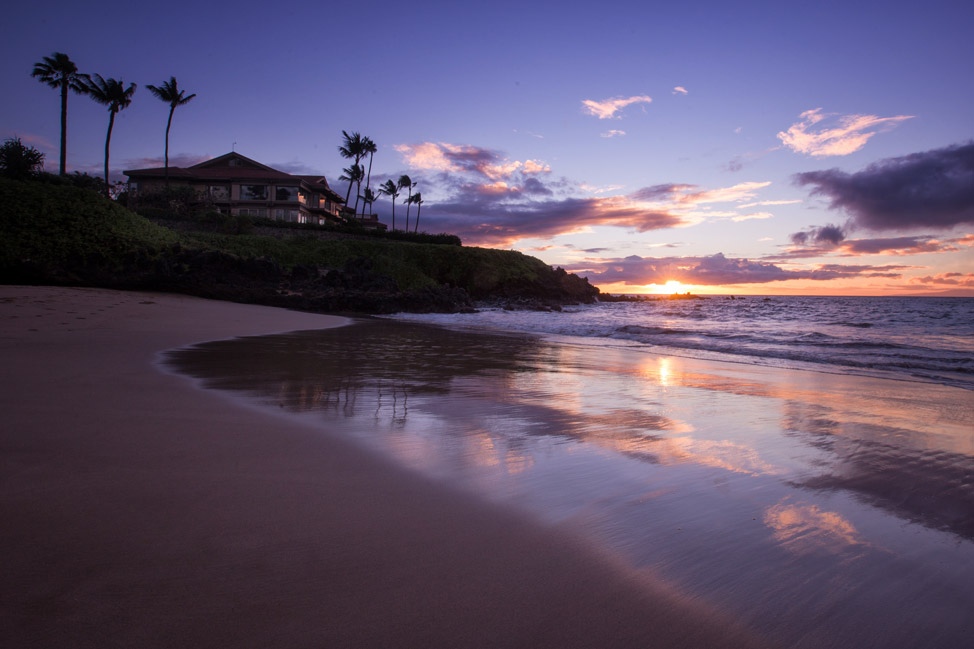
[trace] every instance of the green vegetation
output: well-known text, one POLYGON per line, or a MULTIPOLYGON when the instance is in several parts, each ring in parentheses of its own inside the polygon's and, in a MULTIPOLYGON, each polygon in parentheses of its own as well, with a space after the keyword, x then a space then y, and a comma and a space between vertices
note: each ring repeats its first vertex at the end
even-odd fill
POLYGON ((96 267, 109 271, 121 270, 127 260, 135 256, 159 257, 182 240, 177 233, 152 223, 92 191, 71 185, 0 179, 0 267, 7 278, 9 271, 25 264, 43 268, 96 267))
MULTIPOLYGON (((519 252, 457 246, 446 234, 447 244, 391 240, 362 230, 351 236, 322 239, 312 233, 294 229, 293 236, 278 237, 216 232, 177 232, 155 224, 88 189, 76 187, 67 179, 49 182, 0 179, 0 272, 6 281, 174 290, 213 297, 291 306, 296 298, 318 301, 296 303, 303 308, 333 309, 336 303, 364 310, 456 308, 468 299, 535 300, 547 302, 590 301, 598 292, 585 281, 519 252), (451 307, 441 301, 430 307, 430 290, 449 296, 451 307), (369 300, 349 301, 348 295, 369 296, 369 300), (416 306, 416 293, 427 301, 416 306)), ((213 213, 207 219, 220 221, 223 231, 247 232, 239 218, 213 213)), ((431 235, 397 232, 394 236, 419 240, 431 235)))

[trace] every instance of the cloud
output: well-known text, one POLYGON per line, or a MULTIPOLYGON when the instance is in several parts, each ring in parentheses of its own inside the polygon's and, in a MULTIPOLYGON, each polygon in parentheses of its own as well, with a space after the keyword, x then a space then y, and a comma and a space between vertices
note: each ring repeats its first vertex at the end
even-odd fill
POLYGON ((963 274, 958 272, 952 272, 948 273, 944 273, 934 276, 916 277, 911 279, 912 283, 941 285, 965 287, 974 287, 974 273, 963 274))
POLYGON ((816 257, 828 255, 844 256, 887 255, 899 256, 936 253, 950 253, 959 251, 961 246, 974 246, 974 235, 948 239, 939 239, 929 235, 907 236, 902 237, 846 239, 845 234, 838 226, 830 225, 821 228, 813 227, 791 235, 791 242, 797 246, 782 254, 769 256, 764 258, 777 260, 816 257))
MULTIPOLYGON (((671 183, 645 187, 630 193, 616 195, 562 178, 552 180, 549 165, 533 161, 511 161, 499 152, 475 146, 428 142, 397 147, 411 167, 410 176, 422 183, 424 196, 423 225, 430 231, 456 233, 467 243, 494 246, 511 246, 520 239, 549 237, 579 232, 592 227, 619 227, 640 232, 693 225, 709 219, 730 218, 765 218, 765 213, 741 214, 736 207, 737 203, 752 201, 769 182, 746 182, 727 187, 705 188, 689 184, 671 183)), ((384 202, 377 207, 385 213, 388 203, 384 202)))
POLYGON ((625 131, 616 129, 612 129, 607 132, 600 134, 601 137, 606 138, 610 138, 627 135, 625 131))
POLYGON ((795 199, 793 200, 771 200, 759 201, 740 205, 741 208, 746 208, 760 206, 772 206, 794 204, 801 203, 803 199, 795 199))
POLYGON ((646 95, 639 95, 626 98, 618 97, 607 99, 601 101, 587 100, 582 101, 583 109, 587 114, 595 116, 601 119, 606 119, 619 118, 616 113, 626 107, 636 103, 652 103, 652 98, 646 95))
POLYGON ((823 227, 812 227, 800 232, 797 232, 790 235, 790 239, 794 244, 803 246, 809 244, 829 244, 834 247, 845 238, 845 234, 839 226, 833 225, 827 225, 823 227))
POLYGON ((600 260, 566 269, 587 276, 592 283, 599 284, 622 282, 631 285, 661 284, 673 280, 686 284, 708 286, 735 284, 757 284, 798 279, 821 281, 853 277, 875 277, 896 278, 901 277, 901 271, 912 268, 908 266, 889 265, 883 266, 830 264, 818 266, 812 269, 789 270, 770 262, 743 258, 727 258, 721 253, 704 257, 676 257, 658 258, 631 256, 619 259, 600 260))
POLYGON ((738 222, 749 220, 767 219, 773 217, 773 214, 766 212, 755 212, 757 213, 744 214, 731 217, 731 221, 738 222))
MULTIPOLYGON (((731 172, 737 172, 744 168, 746 165, 751 163, 764 157, 770 153, 779 150, 781 146, 775 146, 761 151, 744 153, 736 156, 725 165, 726 169, 731 172)), ((739 133, 739 130, 734 131, 739 133)))
POLYGON ((880 117, 872 115, 857 115, 837 116, 833 113, 821 114, 821 107, 800 113, 801 120, 777 135, 784 145, 796 152, 818 157, 850 154, 863 148, 869 139, 878 133, 889 130, 913 116, 880 117), (830 127, 818 126, 825 120, 834 125, 830 127))
POLYGON ((672 94, 688 95, 688 91, 683 87, 681 86, 677 86, 673 88, 672 94))
POLYGON ((848 173, 835 169, 797 174, 794 178, 797 184, 813 186, 812 194, 829 197, 831 209, 842 209, 850 214, 852 226, 875 230, 901 230, 922 227, 948 227, 974 223, 974 141, 963 144, 879 161, 856 173, 848 173))
POLYGON ((550 168, 547 164, 535 160, 511 161, 503 157, 498 153, 489 149, 467 145, 425 142, 417 144, 401 144, 394 147, 403 156, 406 163, 413 169, 452 172, 472 172, 493 181, 509 178, 517 172, 529 174, 537 174, 550 172, 550 168))

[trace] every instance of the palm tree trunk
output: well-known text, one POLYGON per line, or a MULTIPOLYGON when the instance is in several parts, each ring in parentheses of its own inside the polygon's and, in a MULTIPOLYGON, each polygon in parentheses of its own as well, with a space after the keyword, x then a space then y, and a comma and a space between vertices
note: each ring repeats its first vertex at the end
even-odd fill
POLYGON ((368 190, 370 187, 370 182, 371 170, 373 158, 374 153, 370 153, 370 162, 367 174, 366 185, 368 190))
POLYGON ((420 215, 421 207, 421 203, 417 203, 417 215, 414 226, 414 233, 418 233, 418 226, 420 215))
POLYGON ((175 106, 171 106, 167 126, 165 140, 165 191, 167 200, 168 202, 169 190, 168 158, 168 139, 175 106))
POLYGON ((68 85, 67 80, 61 80, 61 122, 60 145, 59 174, 63 177, 66 173, 66 133, 67 123, 66 119, 67 107, 68 85))
POLYGON ((395 198, 393 195, 392 200, 392 230, 395 231, 395 198))
POLYGON ((110 120, 106 137, 105 158, 104 168, 105 182, 105 191, 106 197, 110 197, 109 182, 109 163, 110 141, 115 115, 115 111, 110 111, 110 120))

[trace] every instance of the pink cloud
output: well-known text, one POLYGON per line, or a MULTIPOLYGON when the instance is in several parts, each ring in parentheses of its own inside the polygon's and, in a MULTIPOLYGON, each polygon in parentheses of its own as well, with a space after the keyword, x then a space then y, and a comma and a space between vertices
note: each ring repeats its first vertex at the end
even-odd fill
POLYGON ((868 140, 879 132, 887 131, 914 116, 879 117, 872 115, 856 115, 838 116, 834 113, 826 114, 821 113, 821 107, 803 112, 800 116, 801 120, 777 135, 784 145, 794 151, 817 157, 847 155, 857 151, 864 147, 868 140), (831 126, 822 126, 823 121, 831 126))
POLYGON ((616 97, 599 101, 591 100, 583 100, 582 103, 584 112, 600 119, 618 119, 617 113, 627 106, 638 103, 652 103, 652 98, 646 95, 638 95, 640 96, 622 97, 616 97))

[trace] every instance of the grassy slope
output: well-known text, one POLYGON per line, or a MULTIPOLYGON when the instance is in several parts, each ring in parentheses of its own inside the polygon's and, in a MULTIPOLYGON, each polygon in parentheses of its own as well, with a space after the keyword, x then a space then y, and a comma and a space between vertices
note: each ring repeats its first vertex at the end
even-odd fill
POLYGON ((153 260, 173 255, 177 249, 215 250, 244 259, 268 258, 286 269, 299 264, 340 268, 349 260, 364 257, 372 259, 374 270, 393 279, 402 291, 445 284, 465 289, 474 298, 490 298, 495 292, 522 289, 538 294, 566 283, 564 275, 553 272, 544 262, 518 252, 458 246, 378 240, 343 239, 322 241, 300 234, 285 240, 262 236, 197 233, 178 233, 154 224, 92 192, 72 187, 0 179, 0 269, 15 269, 26 260, 44 267, 73 268, 94 266, 109 272, 120 271, 130 265, 132 259, 153 260))

